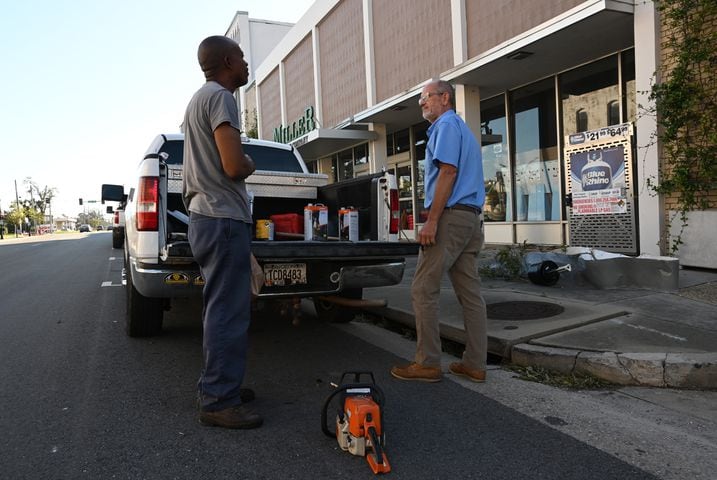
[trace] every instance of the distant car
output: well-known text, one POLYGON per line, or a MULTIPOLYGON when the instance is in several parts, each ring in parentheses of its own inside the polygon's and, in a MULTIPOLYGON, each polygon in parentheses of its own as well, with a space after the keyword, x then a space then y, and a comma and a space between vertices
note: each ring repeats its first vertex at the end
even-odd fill
POLYGON ((82 224, 79 228, 79 232, 90 232, 92 229, 90 225, 86 224, 82 224))
POLYGON ((99 225, 96 227, 96 231, 100 231, 105 229, 104 228, 102 225, 99 225))

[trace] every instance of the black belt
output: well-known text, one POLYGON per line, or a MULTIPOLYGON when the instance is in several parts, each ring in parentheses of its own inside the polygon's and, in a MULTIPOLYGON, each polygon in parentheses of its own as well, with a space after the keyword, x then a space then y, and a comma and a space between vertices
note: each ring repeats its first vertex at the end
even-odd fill
POLYGON ((475 207, 469 205, 461 204, 456 204, 451 207, 446 207, 446 210, 459 210, 472 212, 476 214, 480 215, 482 211, 481 208, 475 207))

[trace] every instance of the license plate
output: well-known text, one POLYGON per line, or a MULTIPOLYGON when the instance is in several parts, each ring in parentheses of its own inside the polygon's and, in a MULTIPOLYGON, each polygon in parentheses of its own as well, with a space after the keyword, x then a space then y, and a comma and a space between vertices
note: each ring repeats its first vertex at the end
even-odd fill
POLYGON ((306 264, 302 263, 294 263, 290 264, 264 264, 265 286, 285 286, 303 284, 307 284, 306 268, 306 264))

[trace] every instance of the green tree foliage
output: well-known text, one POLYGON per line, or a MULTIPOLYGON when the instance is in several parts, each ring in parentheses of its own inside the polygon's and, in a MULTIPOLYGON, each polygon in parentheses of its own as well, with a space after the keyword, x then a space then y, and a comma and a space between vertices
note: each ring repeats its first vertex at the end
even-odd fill
MULTIPOLYGON (((650 97, 654 102, 658 126, 657 137, 662 144, 663 154, 659 181, 649 181, 648 185, 657 193, 668 196, 676 202, 683 231, 687 224, 688 212, 716 207, 710 197, 717 189, 717 74, 717 28, 717 0, 660 0, 655 2, 661 14, 668 34, 665 44, 666 59, 659 80, 652 87, 650 97)), ((680 233, 672 242, 671 249, 675 254, 682 242, 680 233)))

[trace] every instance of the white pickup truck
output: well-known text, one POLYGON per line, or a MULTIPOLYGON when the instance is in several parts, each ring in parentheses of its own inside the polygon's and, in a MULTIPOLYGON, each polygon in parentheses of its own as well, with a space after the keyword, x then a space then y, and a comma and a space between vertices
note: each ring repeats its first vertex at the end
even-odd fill
MULTIPOLYGON (((258 304, 270 307, 275 300, 293 304, 295 312, 301 298, 312 298, 319 318, 333 322, 346 322, 353 318, 354 308, 368 302, 362 300, 362 288, 389 286, 401 282, 407 255, 416 255, 418 244, 398 241, 398 194, 394 175, 383 172, 330 184, 326 175, 310 173, 297 150, 285 144, 244 138, 244 150, 255 162, 257 169, 246 181, 247 189, 253 199, 252 212, 255 224, 278 214, 303 218, 307 204, 322 204, 328 208, 327 240, 323 241, 305 241, 302 233, 274 231, 274 240, 252 240, 252 252, 263 269, 267 279, 258 296, 258 304), (338 209, 350 206, 358 212, 358 241, 338 240, 338 209)), ((187 240, 187 214, 181 196, 183 149, 183 134, 163 134, 156 137, 138 165, 135 181, 127 193, 125 211, 125 271, 127 300, 126 331, 129 336, 152 336, 162 331, 163 311, 170 308, 172 298, 200 296, 203 281, 187 240)), ((102 201, 121 201, 125 193, 121 185, 102 185, 102 201)))

